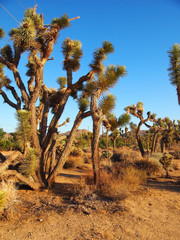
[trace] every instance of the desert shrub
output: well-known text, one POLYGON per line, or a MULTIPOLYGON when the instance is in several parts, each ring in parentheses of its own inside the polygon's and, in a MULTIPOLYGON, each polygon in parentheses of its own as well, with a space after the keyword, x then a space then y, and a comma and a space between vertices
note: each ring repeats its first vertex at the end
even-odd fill
POLYGON ((135 166, 139 169, 145 171, 147 174, 148 175, 154 174, 158 172, 160 168, 160 166, 155 162, 144 160, 138 160, 140 161, 135 161, 135 166))
POLYGON ((118 199, 120 200, 125 198, 129 196, 130 192, 133 191, 137 190, 140 184, 144 183, 146 179, 146 172, 142 170, 140 170, 136 168, 130 163, 129 164, 124 162, 121 163, 115 163, 112 168, 112 171, 108 173, 107 171, 101 171, 99 187, 99 194, 104 197, 111 199, 118 199))
POLYGON ((180 151, 174 151, 169 153, 176 159, 180 159, 180 151))
POLYGON ((82 149, 75 147, 73 147, 70 153, 71 156, 75 156, 78 157, 79 156, 83 156, 84 153, 82 149))
POLYGON ((9 181, 9 182, 2 181, 0 187, 0 214, 2 215, 4 213, 6 214, 6 218, 11 216, 14 204, 17 198, 17 190, 13 182, 9 181))
POLYGON ((113 153, 110 151, 106 151, 108 150, 104 151, 101 153, 101 159, 108 159, 112 157, 113 153))
POLYGON ((13 143, 9 140, 0 140, 0 150, 8 151, 12 149, 13 143))
POLYGON ((113 174, 109 174, 105 171, 101 172, 101 174, 98 189, 98 194, 102 197, 104 197, 111 200, 122 200, 128 197, 129 196, 129 192, 128 189, 123 186, 119 180, 113 177, 113 174))
POLYGON ((133 161, 137 160, 142 159, 142 158, 141 154, 137 151, 132 150, 126 147, 122 147, 122 148, 116 150, 111 159, 114 162, 129 161, 133 161))
POLYGON ((63 168, 66 169, 74 168, 75 166, 75 164, 73 160, 67 160, 64 165, 63 168))
POLYGON ((172 164, 173 156, 166 152, 164 152, 162 157, 161 157, 159 161, 162 165, 163 169, 164 168, 166 172, 166 177, 170 176, 169 175, 169 171, 168 170, 171 164, 172 164))
POLYGON ((84 162, 84 161, 82 157, 79 157, 69 156, 65 163, 63 167, 64 169, 77 168, 81 168, 83 166, 84 162))
POLYGON ((85 164, 89 164, 91 161, 91 157, 87 156, 83 156, 85 157, 83 159, 85 164))

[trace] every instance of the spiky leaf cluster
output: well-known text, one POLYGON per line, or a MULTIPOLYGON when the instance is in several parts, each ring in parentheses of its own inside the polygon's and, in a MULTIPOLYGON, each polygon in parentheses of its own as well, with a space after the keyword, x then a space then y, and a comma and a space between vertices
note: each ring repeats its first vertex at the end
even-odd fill
POLYGON ((23 162, 20 170, 24 176, 25 175, 27 177, 34 175, 36 171, 38 168, 38 159, 36 150, 32 148, 29 145, 28 148, 27 153, 23 162))
POLYGON ((64 69, 66 70, 71 69, 73 71, 77 71, 80 67, 80 63, 79 63, 81 56, 82 58, 81 42, 77 40, 71 40, 68 38, 66 39, 65 39, 62 45, 62 51, 64 56, 64 60, 63 65, 64 63, 64 69))
POLYGON ((170 67, 168 68, 170 79, 171 84, 174 85, 180 85, 180 45, 176 43, 177 44, 174 44, 168 53, 169 53, 170 63, 170 67))
POLYGON ((94 59, 90 65, 90 66, 92 69, 93 70, 97 73, 98 73, 98 74, 103 72, 104 68, 104 66, 102 62, 105 60, 106 60, 108 54, 113 53, 114 51, 113 45, 108 41, 105 41, 103 44, 102 48, 97 49, 94 53, 94 59))
POLYGON ((30 117, 31 113, 29 111, 25 110, 19 110, 18 112, 17 110, 16 117, 18 122, 18 126, 16 130, 17 137, 17 141, 18 141, 20 148, 21 146, 22 151, 24 151, 25 144, 29 142, 30 141, 31 133, 30 117))
POLYGON ((111 131, 114 131, 116 128, 117 130, 118 124, 118 122, 116 117, 115 116, 113 117, 109 119, 108 118, 109 124, 111 125, 111 129, 110 127, 111 131))
POLYGON ((111 94, 109 94, 104 96, 103 96, 101 100, 100 101, 99 106, 102 110, 103 114, 105 114, 105 115, 111 112, 115 107, 115 96, 111 94))
POLYGON ((0 79, 1 81, 4 77, 4 66, 1 62, 0 64, 0 79))
POLYGON ((4 74, 4 65, 0 63, 0 89, 2 89, 2 87, 6 86, 4 87, 8 87, 11 82, 9 78, 7 78, 4 74))
POLYGON ((5 45, 2 49, 1 47, 0 53, 2 57, 6 60, 10 62, 13 62, 13 56, 14 58, 13 53, 13 52, 10 45, 5 45))
POLYGON ((78 106, 80 111, 84 112, 88 109, 89 105, 89 100, 86 98, 83 97, 79 99, 78 102, 78 106))
POLYGON ((97 88, 96 87, 96 83, 94 82, 87 82, 85 86, 83 87, 84 93, 88 96, 90 96, 97 88))
POLYGON ((130 119, 130 116, 126 113, 124 114, 123 114, 118 118, 118 122, 119 126, 123 127, 124 126, 128 123, 129 123, 130 119))
POLYGON ((70 26, 70 21, 69 23, 68 17, 65 13, 62 17, 58 18, 54 18, 51 23, 52 26, 54 26, 54 25, 60 29, 63 29, 70 26))
POLYGON ((40 27, 43 27, 43 18, 39 15, 41 14, 37 14, 35 11, 35 9, 29 8, 31 9, 27 9, 25 12, 24 17, 25 15, 24 21, 29 18, 33 20, 34 25, 37 31, 38 30, 39 30, 40 27))
POLYGON ((120 66, 110 65, 110 67, 109 65, 105 71, 105 73, 100 75, 99 78, 98 84, 98 88, 100 88, 104 91, 107 91, 108 89, 113 87, 117 82, 119 78, 120 77, 124 77, 126 74, 126 67, 124 66, 120 66))
POLYGON ((162 157, 161 157, 159 161, 162 165, 165 170, 167 170, 172 163, 173 157, 173 156, 166 152, 164 152, 162 157))
POLYGON ((66 86, 67 82, 67 78, 65 77, 60 77, 57 79, 57 83, 60 85, 60 89, 62 89, 66 86))
POLYGON ((20 50, 20 52, 23 52, 30 49, 39 49, 40 47, 38 40, 37 42, 36 40, 41 32, 41 29, 43 29, 43 20, 40 15, 36 13, 36 8, 32 9, 27 9, 25 12, 25 14, 21 25, 19 26, 21 27, 11 29, 11 30, 9 33, 9 34, 11 38, 14 42, 14 46, 20 50))
POLYGON ((0 39, 2 39, 5 35, 5 34, 4 30, 0 27, 0 39))
POLYGON ((26 73, 26 75, 32 77, 30 76, 35 76, 36 72, 37 66, 32 56, 31 55, 28 59, 28 64, 27 62, 26 66, 28 69, 26 73))

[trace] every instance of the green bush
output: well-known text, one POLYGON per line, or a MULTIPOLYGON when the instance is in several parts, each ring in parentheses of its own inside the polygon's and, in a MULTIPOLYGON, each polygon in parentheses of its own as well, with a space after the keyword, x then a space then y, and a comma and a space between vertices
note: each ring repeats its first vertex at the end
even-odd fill
POLYGON ((13 146, 13 143, 9 140, 0 140, 0 150, 4 150, 7 151, 11 150, 13 146))

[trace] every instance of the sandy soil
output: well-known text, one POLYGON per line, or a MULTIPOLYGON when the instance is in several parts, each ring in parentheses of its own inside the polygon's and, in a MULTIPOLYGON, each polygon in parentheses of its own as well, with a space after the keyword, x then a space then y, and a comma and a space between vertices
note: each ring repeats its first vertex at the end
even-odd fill
POLYGON ((58 239, 61 240, 81 240, 106 239, 117 240, 115 239, 130 240, 138 239, 147 240, 180 240, 180 169, 171 173, 172 178, 168 179, 161 177, 152 178, 148 180, 147 184, 124 200, 120 201, 107 201, 100 199, 92 199, 89 201, 76 202, 68 196, 68 191, 72 191, 81 174, 78 172, 65 172, 59 177, 53 193, 47 190, 39 193, 28 190, 19 190, 17 200, 9 220, 5 218, 0 221, 0 239, 9 240, 23 240, 27 239, 40 240, 58 239))

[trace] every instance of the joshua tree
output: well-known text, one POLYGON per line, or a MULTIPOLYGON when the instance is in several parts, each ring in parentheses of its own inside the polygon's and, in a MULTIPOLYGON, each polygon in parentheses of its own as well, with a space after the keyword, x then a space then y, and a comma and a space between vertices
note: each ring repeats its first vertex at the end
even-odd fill
POLYGON ((102 47, 98 49, 94 52, 94 59, 90 65, 92 71, 96 72, 95 78, 87 83, 84 87, 82 98, 86 98, 87 99, 90 95, 90 108, 91 114, 93 121, 93 126, 92 149, 92 158, 94 174, 94 181, 98 186, 99 176, 99 140, 101 123, 103 122, 107 127, 109 124, 107 120, 106 115, 114 108, 115 104, 115 97, 111 94, 105 95, 100 99, 102 94, 107 91, 115 85, 118 81, 119 77, 123 77, 126 73, 125 66, 118 66, 110 65, 106 69, 102 63, 107 57, 107 55, 113 52, 114 48, 110 42, 105 41, 102 47), (97 103, 100 98, 99 105, 97 103))
POLYGON ((170 67, 168 68, 170 79, 171 84, 176 86, 177 95, 178 97, 178 102, 180 106, 180 47, 178 43, 174 44, 170 50, 169 52, 168 50, 170 61, 170 67))
POLYGON ((173 156, 166 152, 165 151, 162 157, 161 157, 159 161, 162 165, 164 169, 166 172, 166 176, 168 179, 169 175, 169 168, 172 163, 173 157, 173 156))
POLYGON ((149 121, 155 121, 156 114, 151 114, 151 112, 147 112, 147 117, 148 118, 144 119, 143 114, 144 111, 143 104, 142 102, 138 102, 137 105, 132 105, 125 108, 125 112, 126 111, 128 115, 129 113, 138 118, 139 118, 140 121, 136 129, 136 138, 138 145, 140 151, 142 156, 144 157, 145 156, 145 152, 143 147, 140 135, 140 131, 141 127, 143 124, 149 128, 151 128, 151 126, 146 123, 149 121))
MULTIPOLYGON (((94 113, 93 108, 89 111, 86 111, 87 99, 78 98, 79 106, 79 111, 77 115, 72 129, 63 151, 57 160, 56 151, 57 132, 60 125, 59 122, 67 102, 70 96, 77 97, 77 91, 84 91, 82 86, 84 82, 91 83, 97 73, 99 79, 94 81, 97 89, 93 91, 92 100, 93 107, 93 101, 101 95, 101 86, 103 86, 103 79, 108 79, 108 89, 112 84, 110 78, 114 80, 125 72, 125 67, 111 67, 107 69, 102 78, 99 76, 103 65, 102 63, 105 59, 107 54, 111 52, 111 48, 108 42, 104 43, 102 48, 100 48, 100 52, 94 55, 94 60, 90 66, 91 70, 86 74, 78 79, 74 84, 73 79, 73 72, 77 71, 80 67, 80 60, 82 56, 81 43, 76 40, 71 40, 68 38, 62 43, 62 52, 64 57, 63 68, 66 73, 66 77, 58 77, 59 89, 48 88, 44 83, 43 74, 44 68, 48 61, 53 60, 52 54, 54 45, 57 42, 60 31, 70 26, 70 22, 76 18, 70 19, 65 15, 59 18, 54 18, 49 25, 44 25, 43 16, 36 13, 36 6, 32 9, 26 10, 22 23, 19 27, 12 29, 9 33, 12 44, 4 46, 0 51, 0 94, 6 103, 17 111, 26 110, 29 114, 29 122, 31 126, 29 146, 37 157, 38 161, 38 168, 34 180, 33 189, 46 186, 51 186, 55 180, 56 176, 62 167, 70 150, 76 132, 80 124, 84 118, 94 113), (24 79, 18 69, 22 54, 26 52, 28 56, 26 67, 28 80, 24 79), (56 157, 56 163, 53 169, 49 169, 48 174, 46 167, 49 156, 52 163, 56 157), (6 67, 11 71, 14 79, 14 83, 5 75, 4 68, 6 67), (9 89, 9 95, 7 95, 4 89, 9 89), (48 124, 48 119, 51 122, 48 124)), ((0 37, 4 37, 4 32, 0 28, 0 37)), ((27 184, 29 180, 21 176, 27 184)))
POLYGON ((117 127, 123 127, 127 124, 128 124, 130 120, 130 116, 129 115, 125 113, 126 114, 123 114, 117 119, 114 114, 113 116, 112 114, 106 117, 108 117, 109 124, 111 125, 110 129, 112 133, 111 136, 113 140, 113 147, 115 150, 116 146, 116 142, 117 138, 121 135, 121 131, 117 129, 119 128, 117 127))

